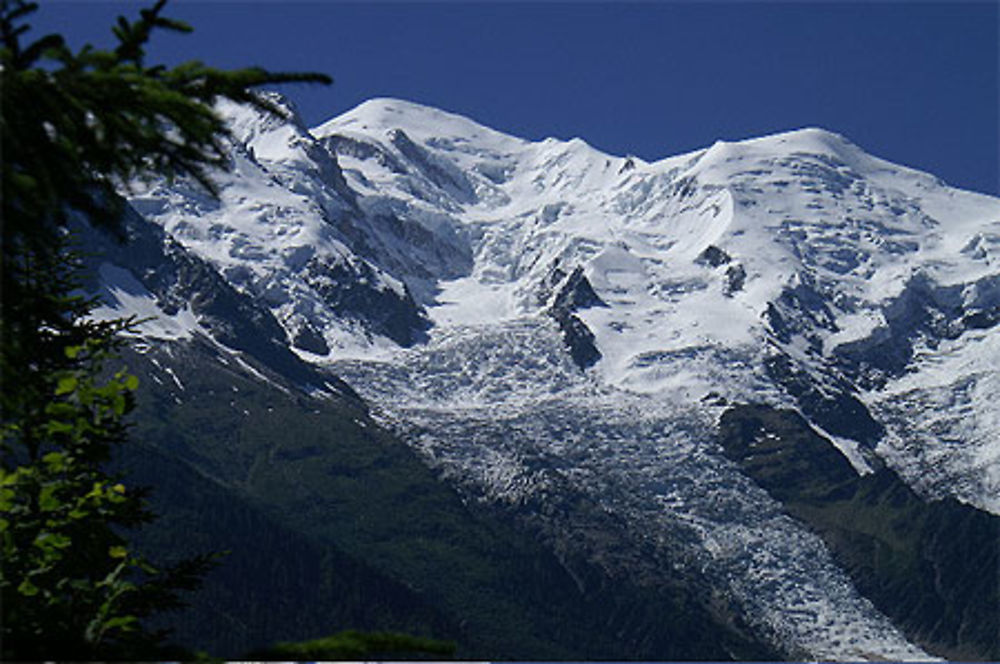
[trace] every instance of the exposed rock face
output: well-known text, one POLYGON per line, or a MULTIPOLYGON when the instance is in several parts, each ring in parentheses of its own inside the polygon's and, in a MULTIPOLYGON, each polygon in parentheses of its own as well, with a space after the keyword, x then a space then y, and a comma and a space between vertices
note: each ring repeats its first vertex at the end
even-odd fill
POLYGON ((604 307, 608 306, 596 293, 588 280, 584 275, 582 267, 577 266, 561 286, 555 295, 551 307, 555 309, 561 309, 572 312, 592 307, 604 307))
POLYGON ((729 266, 726 271, 726 279, 724 287, 724 295, 731 296, 742 290, 746 280, 746 271, 742 265, 738 264, 734 264, 729 266))
POLYGON ((858 441, 873 449, 885 433, 884 427, 877 422, 849 384, 835 377, 813 375, 800 368, 787 356, 778 354, 765 360, 765 368, 771 378, 791 395, 811 420, 830 433, 858 441))
POLYGON ((596 293, 584 274, 582 267, 577 266, 568 277, 557 267, 554 266, 546 285, 544 282, 539 292, 547 301, 551 296, 551 303, 546 311, 558 324, 562 333, 564 342, 577 366, 585 370, 600 360, 601 354, 596 345, 594 334, 574 312, 591 307, 604 307, 608 306, 596 293), (552 288, 556 288, 554 295, 547 295, 552 288))
POLYGON ((412 141, 402 129, 393 129, 389 135, 390 141, 410 163, 414 165, 432 184, 445 190, 461 202, 474 202, 476 198, 474 187, 462 171, 449 162, 438 158, 412 141))
POLYGON ((710 245, 697 257, 697 262, 703 263, 713 267, 718 267, 729 263, 732 259, 728 253, 714 245, 710 245))
POLYGON ((407 170, 404 165, 385 149, 381 148, 378 144, 331 133, 320 141, 329 151, 335 154, 349 155, 362 160, 373 159, 380 165, 397 174, 406 174, 407 170))
POLYGON ((829 297, 824 296, 815 280, 807 273, 800 273, 794 285, 785 287, 777 298, 769 303, 764 316, 771 332, 783 343, 788 343, 797 335, 806 340, 812 349, 818 352, 822 349, 821 337, 824 332, 833 333, 838 332, 837 317, 830 306, 829 297))
POLYGON ((900 293, 889 301, 883 310, 884 322, 866 337, 837 347, 836 354, 842 366, 867 387, 882 387, 888 379, 901 376, 913 358, 917 346, 924 344, 934 348, 944 341, 957 339, 967 331, 993 328, 1000 320, 1000 276, 990 276, 972 283, 953 286, 941 286, 925 274, 919 272, 909 279, 900 293))
POLYGON ((309 325, 304 325, 298 332, 292 340, 293 346, 297 348, 320 356, 327 355, 331 350, 321 335, 317 332, 309 325))
POLYGON ((602 357, 595 344, 595 337, 588 327, 575 315, 559 311, 551 312, 562 332, 564 342, 574 362, 582 369, 586 369, 593 365, 602 357))

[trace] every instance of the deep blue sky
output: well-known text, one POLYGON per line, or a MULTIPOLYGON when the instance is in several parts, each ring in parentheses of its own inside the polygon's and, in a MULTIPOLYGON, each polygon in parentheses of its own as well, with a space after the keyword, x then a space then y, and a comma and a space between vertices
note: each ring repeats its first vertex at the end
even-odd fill
MULTIPOLYGON (((167 63, 197 58, 223 68, 256 64, 275 70, 319 70, 335 77, 334 87, 297 86, 284 90, 297 102, 307 122, 315 125, 374 96, 400 97, 457 112, 505 132, 532 139, 579 136, 598 148, 619 155, 631 153, 650 160, 710 145, 717 139, 741 139, 804 126, 819 126, 839 132, 875 155, 932 172, 955 186, 999 194, 1000 3, 788 3, 651 2, 633 3, 434 3, 251 2, 175 0, 166 14, 192 23, 196 32, 185 36, 162 34, 154 40, 151 56, 167 63)), ((135 13, 148 3, 44 0, 34 20, 38 32, 60 31, 75 44, 111 45, 110 24, 119 13, 135 13)))

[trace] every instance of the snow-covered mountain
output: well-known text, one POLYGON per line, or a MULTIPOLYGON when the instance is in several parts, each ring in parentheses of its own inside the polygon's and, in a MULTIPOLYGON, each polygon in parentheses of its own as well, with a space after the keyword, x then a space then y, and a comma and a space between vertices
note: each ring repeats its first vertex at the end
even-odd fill
POLYGON ((604 154, 579 139, 532 142, 506 135, 456 115, 398 100, 376 99, 310 130, 281 98, 289 113, 287 120, 237 106, 220 107, 233 129, 230 169, 215 175, 221 195, 215 200, 189 182, 137 184, 130 193, 132 249, 106 246, 99 268, 105 304, 99 315, 156 314, 142 334, 176 343, 198 335, 315 393, 356 391, 438 471, 468 496, 519 513, 541 533, 609 566, 669 564, 733 603, 756 630, 792 656, 845 659, 927 657, 858 587, 820 536, 786 514, 780 502, 746 476, 717 442, 720 418, 736 403, 798 411, 863 476, 892 469, 924 499, 952 497, 980 511, 1000 515, 1000 363, 1000 199, 951 188, 932 176, 873 157, 835 133, 812 128, 712 147, 655 162, 604 154), (580 493, 623 524, 630 537, 612 550, 560 496, 580 493))

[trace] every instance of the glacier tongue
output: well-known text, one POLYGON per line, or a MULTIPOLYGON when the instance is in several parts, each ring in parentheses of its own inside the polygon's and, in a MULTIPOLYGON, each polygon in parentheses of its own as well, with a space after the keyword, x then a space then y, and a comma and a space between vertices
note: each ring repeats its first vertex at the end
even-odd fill
MULTIPOLYGON (((405 351, 384 362, 349 360, 334 363, 333 368, 380 408, 383 417, 422 453, 426 461, 473 498, 519 507, 548 504, 550 510, 568 490, 579 492, 624 523, 635 540, 615 544, 625 550, 609 553, 600 542, 590 542, 586 554, 602 560, 652 556, 699 578, 717 592, 737 600, 749 622, 795 656, 840 660, 879 658, 906 660, 934 659, 910 643, 859 593, 833 561, 819 538, 782 513, 781 507, 722 456, 714 440, 715 417, 721 407, 697 407, 687 398, 667 392, 649 395, 621 391, 579 371, 567 358, 549 320, 538 318, 484 326, 455 326, 435 333, 426 346, 405 351)), ((672 360, 682 372, 686 358, 672 360)))

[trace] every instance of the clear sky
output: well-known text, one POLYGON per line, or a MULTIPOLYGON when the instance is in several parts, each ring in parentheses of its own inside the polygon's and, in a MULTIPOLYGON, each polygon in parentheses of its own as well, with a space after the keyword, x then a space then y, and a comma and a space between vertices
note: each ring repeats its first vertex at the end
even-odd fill
MULTIPOLYGON (((151 56, 170 63, 195 58, 223 68, 257 64, 275 70, 318 70, 336 78, 333 87, 294 86, 286 90, 311 126, 376 96, 400 97, 460 113, 501 131, 532 139, 579 136, 598 149, 617 155, 634 154, 649 160, 704 147, 719 139, 736 140, 807 126, 820 126, 843 134, 872 154, 934 173, 953 185, 987 193, 1000 194, 1000 84, 1000 2, 783 3, 769 2, 551 2, 543 3, 435 2, 251 2, 174 0, 165 13, 190 22, 196 31, 189 36, 158 35, 151 56)), ((34 20, 38 32, 60 31, 74 44, 110 45, 113 18, 152 3, 43 0, 34 20)))

